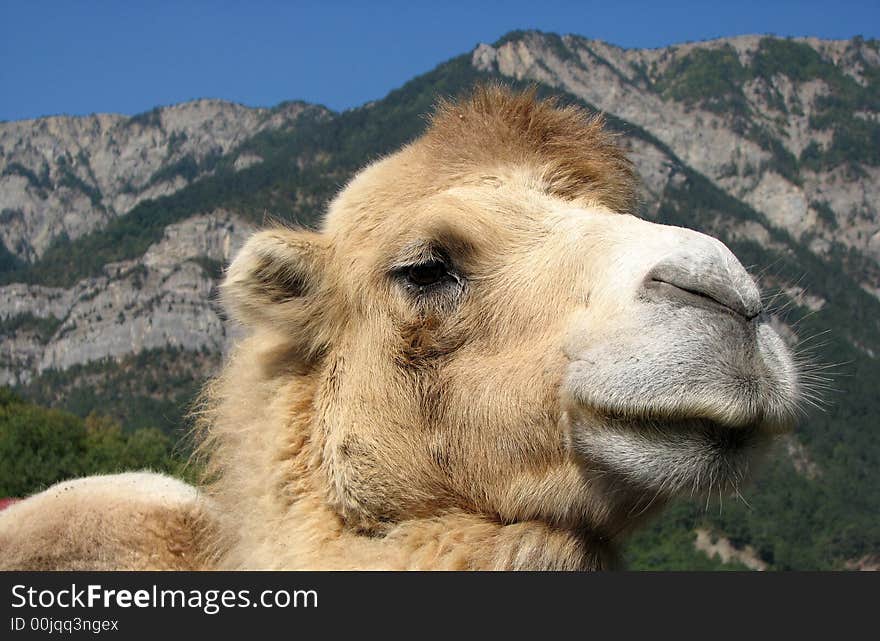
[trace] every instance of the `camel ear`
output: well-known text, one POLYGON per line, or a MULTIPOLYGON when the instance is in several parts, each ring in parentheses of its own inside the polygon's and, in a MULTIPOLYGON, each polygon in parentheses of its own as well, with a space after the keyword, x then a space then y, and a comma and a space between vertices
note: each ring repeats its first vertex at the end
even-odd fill
POLYGON ((300 324, 321 282, 328 252, 324 239, 319 233, 302 230, 275 229, 259 232, 250 237, 229 266, 221 290, 224 306, 231 316, 246 326, 259 326, 284 330, 292 324, 300 324))

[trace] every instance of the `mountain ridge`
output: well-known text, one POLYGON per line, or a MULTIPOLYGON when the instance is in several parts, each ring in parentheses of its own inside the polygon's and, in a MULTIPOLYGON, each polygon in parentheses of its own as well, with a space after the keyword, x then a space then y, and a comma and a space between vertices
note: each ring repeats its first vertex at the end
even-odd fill
POLYGON ((303 103, 286 102, 272 109, 250 109, 227 101, 197 100, 152 110, 130 117, 102 114, 76 117, 56 116, 35 120, 0 123, 0 239, 6 252, 22 263, 34 263, 58 237, 77 238, 129 212, 141 202, 169 195, 210 172, 217 158, 262 130, 292 127, 306 111, 330 114, 324 109, 303 103))

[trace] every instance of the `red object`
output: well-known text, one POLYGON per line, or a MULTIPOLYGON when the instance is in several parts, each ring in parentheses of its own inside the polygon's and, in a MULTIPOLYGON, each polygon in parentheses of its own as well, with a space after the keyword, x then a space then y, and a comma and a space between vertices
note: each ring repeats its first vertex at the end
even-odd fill
POLYGON ((0 511, 8 507, 14 503, 20 500, 15 498, 0 498, 0 511))

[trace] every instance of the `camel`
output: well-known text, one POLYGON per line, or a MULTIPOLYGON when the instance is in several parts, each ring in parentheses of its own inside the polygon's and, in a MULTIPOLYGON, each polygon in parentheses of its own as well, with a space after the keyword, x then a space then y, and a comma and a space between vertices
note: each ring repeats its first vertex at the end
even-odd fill
POLYGON ((678 494, 732 492, 747 479, 774 437, 790 429, 802 395, 795 360, 767 318, 756 283, 723 242, 689 229, 656 224, 637 217, 637 179, 622 147, 597 114, 491 85, 456 101, 440 102, 424 136, 364 168, 333 200, 318 231, 275 226, 252 235, 228 267, 220 294, 228 315, 247 330, 218 377, 206 386, 198 407, 199 452, 207 471, 199 489, 149 472, 74 480, 19 502, 0 514, 0 565, 22 569, 294 569, 599 570, 617 567, 619 543, 678 494))

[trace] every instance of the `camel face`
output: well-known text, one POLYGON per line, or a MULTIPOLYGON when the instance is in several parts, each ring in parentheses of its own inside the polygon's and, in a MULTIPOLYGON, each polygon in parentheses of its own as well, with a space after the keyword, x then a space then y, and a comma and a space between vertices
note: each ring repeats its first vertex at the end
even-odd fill
POLYGON ((532 520, 619 532, 633 516, 679 491, 733 488, 747 473, 755 453, 789 423, 797 400, 797 375, 789 353, 764 316, 758 289, 744 268, 722 243, 698 232, 655 224, 633 217, 631 173, 622 154, 595 122, 579 114, 500 92, 444 109, 424 138, 364 170, 335 200, 320 232, 272 230, 254 236, 231 265, 223 291, 231 313, 251 328, 265 355, 265 386, 283 390, 279 377, 309 390, 301 409, 285 408, 286 416, 305 411, 311 466, 324 479, 329 502, 346 523, 367 532, 381 531, 393 523, 458 511, 490 515, 504 523, 532 520))

